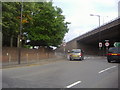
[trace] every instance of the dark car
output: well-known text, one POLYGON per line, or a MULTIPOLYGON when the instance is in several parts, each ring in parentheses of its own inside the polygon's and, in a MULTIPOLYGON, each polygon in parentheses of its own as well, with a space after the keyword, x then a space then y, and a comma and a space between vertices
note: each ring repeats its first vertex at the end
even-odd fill
POLYGON ((84 57, 83 50, 79 49, 73 49, 70 53, 69 55, 69 59, 72 60, 84 60, 84 57))
POLYGON ((120 47, 113 47, 109 48, 107 55, 107 58, 108 62, 115 61, 113 60, 118 61, 120 61, 120 47))

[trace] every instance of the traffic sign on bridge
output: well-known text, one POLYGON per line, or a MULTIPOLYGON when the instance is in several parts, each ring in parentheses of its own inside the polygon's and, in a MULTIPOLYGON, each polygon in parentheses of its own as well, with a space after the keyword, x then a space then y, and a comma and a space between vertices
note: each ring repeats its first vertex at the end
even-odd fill
POLYGON ((99 42, 99 46, 101 49, 102 45, 102 42, 99 42))
POLYGON ((107 47, 110 45, 109 42, 106 42, 105 45, 107 47))

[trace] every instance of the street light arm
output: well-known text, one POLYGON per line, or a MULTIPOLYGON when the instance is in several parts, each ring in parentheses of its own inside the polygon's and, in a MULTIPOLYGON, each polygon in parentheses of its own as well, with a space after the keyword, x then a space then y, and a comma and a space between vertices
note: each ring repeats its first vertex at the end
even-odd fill
POLYGON ((100 25, 100 15, 89 14, 91 15, 89 16, 97 16, 99 19, 99 27, 100 25))
POLYGON ((90 14, 90 16, 95 16, 92 14, 90 14))
POLYGON ((96 16, 100 17, 100 15, 89 14, 91 15, 89 16, 96 16))

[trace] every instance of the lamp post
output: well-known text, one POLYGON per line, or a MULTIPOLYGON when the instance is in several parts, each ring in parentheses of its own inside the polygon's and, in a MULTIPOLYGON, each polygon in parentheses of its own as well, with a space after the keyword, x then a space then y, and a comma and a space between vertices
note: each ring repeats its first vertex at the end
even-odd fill
POLYGON ((91 15, 89 16, 97 16, 99 20, 99 28, 100 26, 100 15, 89 14, 91 15))
POLYGON ((64 53, 64 57, 65 55, 66 50, 65 46, 66 48, 66 43, 64 39, 63 41, 63 47, 64 51, 63 49, 64 53))
MULTIPOLYGON (((99 20, 99 28, 100 26, 100 15, 89 14, 91 15, 89 16, 97 16, 99 20)), ((99 42, 101 42, 101 34, 99 30, 99 42)))
MULTIPOLYGON (((108 18, 108 16, 104 16, 103 19, 103 24, 107 23, 106 22, 105 17, 108 18)), ((107 20, 107 22, 108 22, 108 21, 107 20)))
MULTIPOLYGON (((94 14, 90 14, 90 16, 97 16, 99 21, 99 27, 100 27, 100 15, 94 15, 94 14)), ((102 46, 102 42, 101 42, 101 32, 99 31, 99 44, 101 44, 101 46, 102 46)), ((99 45, 99 50, 101 50, 102 47, 100 47, 100 45, 99 45)), ((100 30, 100 29, 99 30, 100 30)))
POLYGON ((22 23, 22 18, 23 12, 22 14, 23 10, 23 0, 22 0, 21 5, 21 14, 20 23, 20 27, 19 40, 19 44, 18 57, 18 64, 22 63, 21 62, 21 49, 22 37, 22 26, 23 28, 22 23))

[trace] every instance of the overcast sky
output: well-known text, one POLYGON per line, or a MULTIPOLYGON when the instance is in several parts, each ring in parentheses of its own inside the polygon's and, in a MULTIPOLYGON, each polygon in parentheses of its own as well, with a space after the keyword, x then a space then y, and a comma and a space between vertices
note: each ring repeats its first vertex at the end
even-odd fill
POLYGON ((63 11, 63 16, 64 14, 67 22, 71 22, 71 24, 69 26, 69 31, 66 35, 65 38, 66 42, 67 42, 87 32, 93 30, 93 29, 98 27, 99 25, 99 20, 97 16, 90 16, 90 14, 100 15, 101 17, 101 25, 103 25, 103 23, 106 23, 111 20, 116 18, 118 15, 118 1, 120 1, 120 0, 53 0, 54 7, 55 6, 56 6, 60 7, 63 11))

